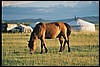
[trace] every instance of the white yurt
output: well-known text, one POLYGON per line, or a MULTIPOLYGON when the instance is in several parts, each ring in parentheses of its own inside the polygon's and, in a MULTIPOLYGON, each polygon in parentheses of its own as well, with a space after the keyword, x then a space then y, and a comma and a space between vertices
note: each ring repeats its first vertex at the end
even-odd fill
POLYGON ((77 19, 76 21, 72 21, 68 23, 72 28, 73 30, 80 31, 86 31, 95 32, 95 24, 85 21, 81 19, 77 19))

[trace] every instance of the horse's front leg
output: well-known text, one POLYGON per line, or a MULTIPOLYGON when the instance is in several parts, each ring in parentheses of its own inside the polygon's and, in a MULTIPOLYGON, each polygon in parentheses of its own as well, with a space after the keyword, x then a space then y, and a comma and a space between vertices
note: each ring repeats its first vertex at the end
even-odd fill
POLYGON ((45 45, 44 39, 42 37, 41 42, 41 52, 40 52, 42 55, 43 51, 43 45, 45 49, 45 53, 49 52, 48 51, 45 45))
POLYGON ((40 54, 44 53, 43 52, 43 45, 41 40, 41 50, 40 54))

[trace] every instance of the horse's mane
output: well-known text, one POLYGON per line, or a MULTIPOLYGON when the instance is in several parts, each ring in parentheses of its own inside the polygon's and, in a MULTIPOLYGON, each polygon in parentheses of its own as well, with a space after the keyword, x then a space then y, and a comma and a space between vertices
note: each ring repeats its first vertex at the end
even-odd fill
POLYGON ((39 36, 43 33, 41 32, 44 32, 45 28, 45 24, 40 22, 41 23, 36 24, 36 26, 35 26, 32 34, 35 36, 36 35, 37 36, 38 35, 39 36), (40 34, 40 35, 39 35, 39 34, 40 34))
POLYGON ((44 24, 41 22, 37 24, 36 25, 36 26, 44 24))

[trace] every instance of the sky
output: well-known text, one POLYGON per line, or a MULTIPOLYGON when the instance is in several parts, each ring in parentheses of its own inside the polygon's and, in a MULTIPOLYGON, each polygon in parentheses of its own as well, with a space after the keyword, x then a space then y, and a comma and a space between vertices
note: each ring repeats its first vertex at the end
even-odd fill
POLYGON ((2 11, 3 11, 2 14, 2 18, 5 19, 21 19, 34 18, 52 19, 50 20, 55 19, 53 20, 58 19, 71 18, 75 15, 80 17, 93 16, 98 16, 99 14, 99 1, 2 1, 2 7, 4 7, 2 11), (4 6, 13 6, 11 7, 5 8, 4 6), (28 8, 23 8, 26 7, 28 8), (16 8, 17 7, 19 8, 16 8), (31 7, 33 8, 30 8, 31 7), (34 8, 35 7, 37 8, 34 8))
MULTIPOLYGON (((25 7, 48 7, 58 5, 63 5, 67 7, 67 6, 74 7, 78 4, 80 3, 86 5, 88 5, 92 3, 94 1, 2 1, 2 7, 7 6, 12 6, 25 7)), ((95 2, 99 4, 99 1, 97 1, 95 2)))

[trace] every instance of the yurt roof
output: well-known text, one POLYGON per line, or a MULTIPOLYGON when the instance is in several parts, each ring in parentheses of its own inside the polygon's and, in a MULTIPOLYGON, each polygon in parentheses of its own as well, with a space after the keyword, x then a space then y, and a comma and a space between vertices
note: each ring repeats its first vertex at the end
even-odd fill
POLYGON ((88 22, 81 19, 77 19, 76 21, 72 21, 68 23, 70 26, 90 26, 95 24, 88 22))

